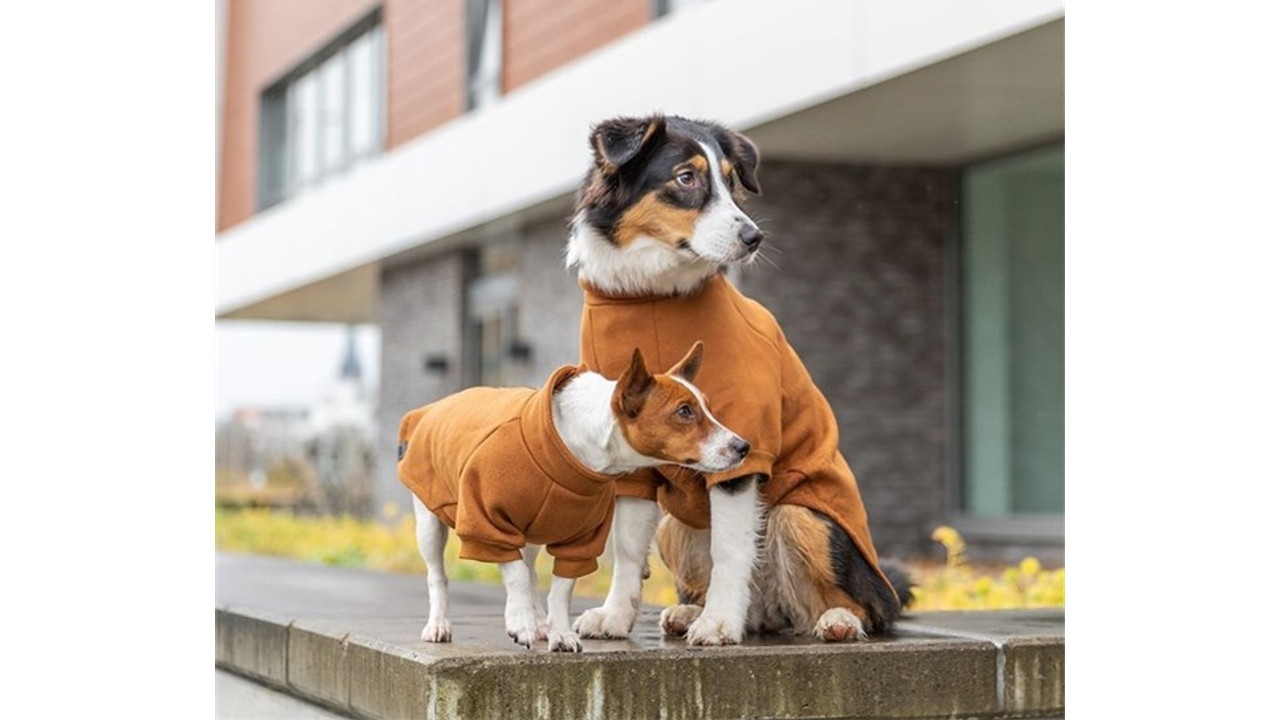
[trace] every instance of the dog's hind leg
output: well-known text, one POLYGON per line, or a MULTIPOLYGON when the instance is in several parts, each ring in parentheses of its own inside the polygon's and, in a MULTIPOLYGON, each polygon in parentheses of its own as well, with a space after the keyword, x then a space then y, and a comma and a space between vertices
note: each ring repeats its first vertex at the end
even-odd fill
POLYGON ((629 635, 637 615, 649 549, 661 513, 656 503, 649 500, 625 496, 617 498, 611 533, 614 551, 614 565, 609 593, 602 607, 590 609, 577 619, 573 628, 584 638, 624 639, 629 635))
POLYGON ((689 626, 701 613, 711 575, 711 530, 690 527, 671 516, 665 516, 659 525, 657 533, 657 547, 664 564, 672 571, 680 604, 664 609, 660 617, 660 626, 666 635, 674 637, 684 637, 689 626))
POLYGON ((793 621, 797 632, 806 632, 829 643, 866 639, 869 633, 884 632, 900 614, 900 605, 841 527, 822 514, 799 506, 781 505, 770 511, 765 531, 765 550, 776 570, 774 577, 761 584, 760 590, 772 602, 784 608, 793 621))
POLYGON ((444 566, 444 550, 448 536, 448 527, 426 508, 418 498, 414 496, 413 501, 418 546, 428 571, 427 581, 429 606, 427 623, 422 630, 421 637, 426 642, 451 642, 451 627, 446 617, 448 601, 448 582, 444 566))

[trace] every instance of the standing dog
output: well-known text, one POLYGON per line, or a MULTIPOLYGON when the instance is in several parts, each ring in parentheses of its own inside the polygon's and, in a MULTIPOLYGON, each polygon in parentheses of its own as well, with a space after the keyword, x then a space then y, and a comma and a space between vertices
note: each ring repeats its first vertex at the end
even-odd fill
POLYGON ((754 260, 765 236, 740 205, 746 193, 759 193, 757 148, 745 137, 715 124, 671 117, 613 119, 597 126, 590 137, 595 160, 580 189, 566 254, 586 293, 582 330, 581 360, 594 371, 620 371, 632 346, 663 359, 695 335, 706 340, 705 362, 718 415, 754 444, 744 463, 733 473, 696 473, 669 467, 620 480, 614 526, 616 561, 612 585, 604 606, 584 613, 575 626, 584 637, 625 638, 635 621, 645 558, 657 527, 659 553, 674 572, 682 604, 662 612, 663 631, 703 646, 739 643, 747 630, 770 631, 789 627, 829 641, 855 640, 888 628, 901 613, 898 592, 878 562, 856 480, 840 453, 834 413, 767 309, 741 295, 722 275, 726 265, 754 260), (657 500, 668 513, 660 527, 657 500))
POLYGON ((706 401, 692 382, 701 365, 702 345, 698 343, 664 375, 652 376, 638 349, 616 383, 569 365, 556 370, 543 388, 471 388, 408 413, 400 423, 398 477, 413 492, 418 546, 428 568, 429 618, 421 637, 428 642, 450 642, 443 550, 451 527, 461 538, 460 558, 499 563, 507 594, 505 621, 507 633, 518 643, 530 648, 535 640, 548 639, 550 650, 577 652, 582 648, 568 621, 569 606, 576 578, 594 571, 608 535, 614 508, 614 481, 619 474, 671 462, 705 472, 727 471, 740 464, 751 446, 718 422, 706 409, 706 401), (547 615, 537 600, 534 566, 539 544, 555 558, 547 615))

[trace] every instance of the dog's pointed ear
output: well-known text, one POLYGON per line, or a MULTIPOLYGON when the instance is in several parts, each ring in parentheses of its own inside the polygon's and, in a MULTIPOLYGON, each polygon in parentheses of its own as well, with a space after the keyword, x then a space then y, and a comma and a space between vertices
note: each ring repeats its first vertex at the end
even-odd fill
POLYGON ((638 348, 634 350, 630 365, 618 381, 614 393, 613 401, 616 411, 623 416, 630 418, 638 417, 643 409, 646 398, 656 384, 655 380, 648 371, 641 351, 638 348))
POLYGON ((666 373, 672 376, 679 377, 689 382, 693 381, 699 370, 702 363, 704 347, 702 341, 696 341, 685 356, 666 373))
POLYGON ((759 151, 753 142, 744 135, 733 131, 728 131, 718 139, 722 149, 733 168, 743 187, 753 194, 760 194, 761 190, 757 175, 757 170, 760 159, 759 151))
POLYGON ((637 157, 645 147, 660 138, 665 131, 665 117, 658 115, 647 118, 619 117, 604 121, 594 127, 591 134, 591 143, 597 163, 601 168, 610 171, 615 171, 637 157))

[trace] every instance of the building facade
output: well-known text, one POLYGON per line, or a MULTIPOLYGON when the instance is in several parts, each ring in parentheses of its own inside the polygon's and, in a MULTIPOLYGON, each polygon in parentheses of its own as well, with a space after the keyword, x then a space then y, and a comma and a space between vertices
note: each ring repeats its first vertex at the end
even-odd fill
MULTIPOLYGON (((1064 540, 1063 383, 1064 24, 1061 2, 916 3, 600 0, 230 0, 224 6, 218 149, 218 317, 380 324, 383 342, 377 433, 390 449, 403 412, 471 384, 540 384, 557 365, 576 362, 581 293, 562 260, 572 194, 588 163, 587 133, 591 123, 613 115, 664 112, 719 120, 749 135, 761 149, 763 195, 749 207, 767 232, 771 262, 733 272, 733 281, 772 310, 840 418, 843 450, 859 477, 878 544, 887 554, 918 554, 939 523, 960 527, 976 556, 1062 560, 1064 540)), ((395 478, 393 448, 379 460, 374 503, 408 500, 395 478)))

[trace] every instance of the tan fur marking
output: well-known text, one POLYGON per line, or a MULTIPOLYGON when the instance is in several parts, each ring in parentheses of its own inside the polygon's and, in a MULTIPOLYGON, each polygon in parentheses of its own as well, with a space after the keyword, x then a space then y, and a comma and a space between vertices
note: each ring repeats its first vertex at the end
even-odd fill
POLYGON ((618 223, 615 235, 618 245, 625 247, 640 237, 647 236, 674 247, 682 240, 686 240, 691 237, 698 218, 698 210, 676 208, 660 201, 654 193, 646 195, 623 214, 618 223))
POLYGON ((726 178, 730 176, 732 172, 732 164, 727 160, 722 159, 720 164, 722 173, 726 178))
POLYGON ((829 527, 806 508, 788 505, 778 505, 769 512, 766 527, 765 547, 770 554, 786 553, 785 557, 776 557, 780 562, 805 572, 797 572, 790 578, 794 596, 789 604, 794 604, 789 613, 801 631, 808 631, 826 610, 836 607, 849 609, 866 627, 870 626, 870 619, 865 609, 838 587, 831 562, 829 527))
POLYGON ((692 166, 699 172, 705 175, 708 169, 708 163, 706 158, 701 155, 694 155, 685 164, 692 166))
POLYGON ((645 397, 642 412, 633 419, 620 418, 620 426, 624 436, 634 449, 644 455, 681 464, 695 464, 702 461, 702 446, 717 430, 708 416, 701 412, 698 398, 684 385, 665 375, 658 375, 653 378, 655 385, 645 397), (688 404, 697 415, 695 420, 687 420, 677 417, 676 412, 681 404, 688 404))

